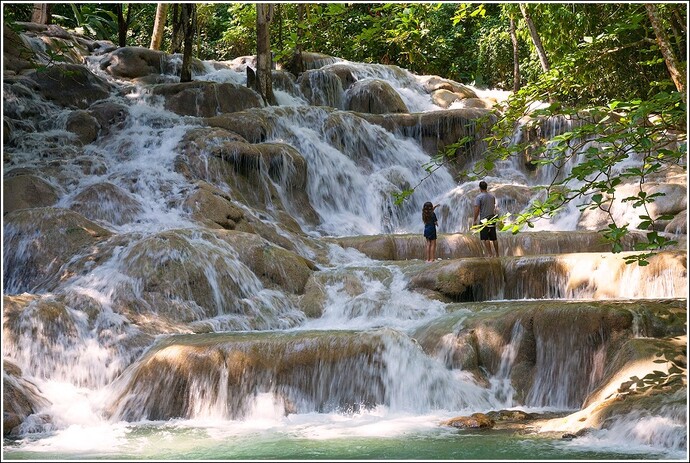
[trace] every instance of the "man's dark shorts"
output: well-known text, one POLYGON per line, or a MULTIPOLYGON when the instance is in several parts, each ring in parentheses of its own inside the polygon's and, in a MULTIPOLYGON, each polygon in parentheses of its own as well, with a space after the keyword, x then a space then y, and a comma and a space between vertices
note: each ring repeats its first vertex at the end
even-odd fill
POLYGON ((495 225, 490 227, 485 227, 480 230, 480 240, 485 240, 496 241, 497 239, 497 234, 495 225))

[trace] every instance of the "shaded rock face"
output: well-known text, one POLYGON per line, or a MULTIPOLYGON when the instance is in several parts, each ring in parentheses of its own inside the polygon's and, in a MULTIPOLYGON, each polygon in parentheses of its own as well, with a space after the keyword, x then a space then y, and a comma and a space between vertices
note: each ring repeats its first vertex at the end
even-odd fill
POLYGON ((4 75, 11 74, 21 74, 29 72, 35 68, 34 55, 31 49, 22 41, 20 36, 5 23, 3 26, 3 67, 4 75))
POLYGON ((399 94, 385 81, 377 79, 365 79, 355 82, 346 92, 344 98, 344 109, 358 112, 362 112, 375 114, 396 113, 408 113, 409 111, 399 94))
POLYGON ((253 90, 244 86, 230 83, 220 83, 195 81, 175 84, 160 84, 153 87, 151 91, 153 95, 163 96, 166 108, 178 114, 205 117, 211 117, 219 114, 242 111, 246 109, 264 107, 263 102, 259 94, 253 90))
MULTIPOLYGON (((500 303, 482 304, 482 309, 472 314, 448 315, 448 324, 439 323, 417 331, 414 335, 427 352, 446 351, 444 358, 449 368, 460 368, 473 372, 480 382, 485 374, 496 376, 506 375, 515 391, 515 402, 533 406, 552 406, 566 409, 580 408, 587 399, 591 401, 612 378, 610 374, 617 369, 609 363, 628 340, 636 336, 639 328, 633 321, 641 314, 655 318, 660 324, 665 311, 683 311, 679 300, 654 300, 632 306, 627 302, 539 301, 513 301, 508 308, 500 303), (510 344, 515 351, 513 361, 506 365, 503 354, 510 344), (451 328, 460 315, 466 319, 456 329, 451 328), (451 330, 447 336, 440 335, 445 328, 451 330)), ((655 333, 662 337, 672 335, 676 332, 673 324, 665 323, 663 329, 655 333)), ((652 331, 642 331, 648 336, 652 331)))
POLYGON ((379 349, 379 334, 353 335, 346 332, 308 332, 291 336, 278 336, 215 334, 193 340, 184 336, 172 338, 154 347, 151 352, 124 374, 120 383, 121 393, 110 408, 113 417, 130 421, 145 419, 168 419, 178 417, 192 418, 210 412, 232 419, 241 419, 250 409, 253 397, 258 393, 271 393, 287 413, 326 412, 339 410, 354 411, 386 402, 383 375, 376 365, 380 360, 379 349), (343 372, 353 372, 348 383, 339 382, 343 372), (217 408, 209 411, 204 404, 217 403, 217 408), (194 391, 207 391, 211 398, 200 395, 194 391))
POLYGON ((28 416, 49 405, 49 401, 44 398, 34 383, 28 381, 22 377, 21 369, 13 363, 3 358, 3 436, 18 436, 23 434, 21 426, 28 416))
POLYGON ((460 416, 442 422, 441 425, 465 429, 475 429, 479 428, 488 429, 493 428, 495 424, 494 420, 487 415, 482 413, 474 413, 469 416, 460 416))
POLYGON ((120 225, 130 222, 143 212, 143 207, 134 197, 120 187, 110 183, 101 183, 92 185, 82 190, 73 200, 70 206, 71 209, 94 221, 104 221, 111 224, 120 225))
POLYGON ((53 288, 60 276, 60 268, 78 254, 93 252, 97 243, 110 236, 110 232, 75 212, 64 209, 47 207, 13 211, 4 216, 3 245, 5 250, 3 262, 5 270, 3 279, 6 292, 12 294, 26 291, 49 290, 53 288))
POLYGON ((179 164, 179 169, 192 178, 227 184, 231 190, 231 197, 252 207, 263 209, 275 208, 286 213, 278 217, 289 229, 297 232, 301 231, 299 225, 290 217, 300 217, 310 223, 316 223, 318 218, 309 201, 307 194, 307 166, 304 158, 291 145, 276 143, 266 143, 256 144, 248 143, 238 134, 220 129, 200 129, 188 132, 181 144, 181 150, 184 154, 179 164), (279 190, 286 193, 288 197, 281 197, 279 190))
POLYGON ((26 174, 22 175, 11 176, 3 180, 3 210, 5 214, 22 209, 50 206, 54 205, 60 197, 57 188, 39 177, 34 175, 26 174))
MULTIPOLYGON (((179 68, 181 68, 181 55, 169 55, 164 52, 143 47, 120 47, 104 56, 99 63, 99 67, 114 77, 132 79, 158 74, 179 74, 179 68)), ((192 72, 203 72, 203 64, 195 57, 192 61, 192 72)))
POLYGON ((372 124, 377 124, 394 133, 417 140, 422 146, 425 152, 435 155, 446 146, 468 136, 472 141, 456 151, 457 168, 462 169, 486 150, 486 144, 482 139, 493 119, 488 110, 471 108, 410 114, 391 114, 379 115, 362 113, 358 114, 372 124), (488 118, 485 122, 481 118, 488 118))
POLYGON ((28 77, 36 83, 40 92, 45 98, 65 107, 87 109, 93 102, 110 97, 113 88, 107 81, 93 74, 89 69, 82 65, 63 63, 56 63, 48 68, 30 73, 28 77))
POLYGON ((321 69, 307 70, 299 76, 297 83, 302 93, 312 106, 325 106, 335 108, 343 108, 343 82, 336 73, 321 69))

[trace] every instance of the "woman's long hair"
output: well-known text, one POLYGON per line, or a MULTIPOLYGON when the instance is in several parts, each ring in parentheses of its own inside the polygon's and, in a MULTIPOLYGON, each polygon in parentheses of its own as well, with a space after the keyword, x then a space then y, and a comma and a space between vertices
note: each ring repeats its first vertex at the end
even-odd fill
POLYGON ((432 203, 431 202, 427 202, 423 204, 422 215, 423 224, 432 223, 433 219, 433 214, 434 208, 432 203))

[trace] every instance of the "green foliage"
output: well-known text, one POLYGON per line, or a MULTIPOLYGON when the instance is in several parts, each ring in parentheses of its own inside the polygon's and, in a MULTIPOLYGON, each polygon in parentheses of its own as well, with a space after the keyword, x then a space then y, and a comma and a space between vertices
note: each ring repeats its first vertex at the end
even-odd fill
POLYGON ((673 388, 687 387, 687 358, 675 348, 667 347, 656 353, 655 363, 668 365, 668 371, 655 370, 641 378, 634 376, 630 377, 630 380, 622 383, 617 391, 619 395, 623 396, 638 393, 644 393, 649 391, 662 390, 673 388))
POLYGON ((231 59, 235 57, 250 55, 256 53, 256 9, 254 4, 240 3, 227 4, 227 14, 219 17, 221 22, 225 26, 222 35, 213 47, 217 49, 217 59, 231 59))
POLYGON ((71 3, 70 5, 72 16, 65 16, 58 14, 53 14, 53 19, 66 27, 99 40, 111 39, 118 31, 117 15, 113 12, 106 9, 102 8, 96 4, 77 4, 71 3))
POLYGON ((525 87, 507 102, 488 139, 490 150, 484 162, 478 165, 475 174, 481 177, 491 171, 495 161, 527 154, 531 163, 537 168, 552 167, 556 171, 550 184, 545 187, 545 199, 534 201, 527 210, 513 221, 510 229, 515 232, 539 218, 555 216, 567 202, 581 201, 580 209, 599 209, 609 217, 610 223, 602 232, 603 237, 611 244, 613 253, 623 251, 623 238, 630 233, 629 224, 619 224, 613 215, 612 206, 617 199, 639 210, 640 223, 637 228, 647 230, 646 241, 637 244, 635 250, 642 252, 629 257, 626 261, 646 265, 653 252, 677 243, 656 232, 656 222, 670 218, 665 216, 653 217, 648 208, 662 193, 648 194, 643 187, 650 177, 674 166, 688 167, 683 163, 686 156, 686 133, 677 131, 685 126, 686 113, 682 95, 677 92, 659 92, 647 100, 613 101, 605 106, 593 106, 585 108, 564 107, 561 103, 555 102, 535 111, 530 108, 538 101, 568 92, 556 69, 541 80, 539 85, 525 87), (526 134, 544 124, 551 118, 568 118, 574 122, 572 128, 546 141, 527 138, 523 143, 514 144, 506 142, 517 128, 516 121, 529 117, 523 129, 526 134), (617 198, 617 187, 625 181, 638 183, 639 190, 633 197, 617 198), (642 160, 633 163, 634 155, 642 160))

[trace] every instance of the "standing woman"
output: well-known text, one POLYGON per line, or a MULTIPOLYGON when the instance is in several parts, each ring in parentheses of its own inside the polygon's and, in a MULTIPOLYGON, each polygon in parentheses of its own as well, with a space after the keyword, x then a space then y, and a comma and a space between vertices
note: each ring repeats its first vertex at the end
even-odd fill
POLYGON ((422 214, 422 218, 424 225, 424 236, 426 239, 426 262, 433 262, 435 259, 437 234, 436 230, 437 222, 437 218, 434 210, 438 205, 434 206, 430 201, 423 204, 422 214))

